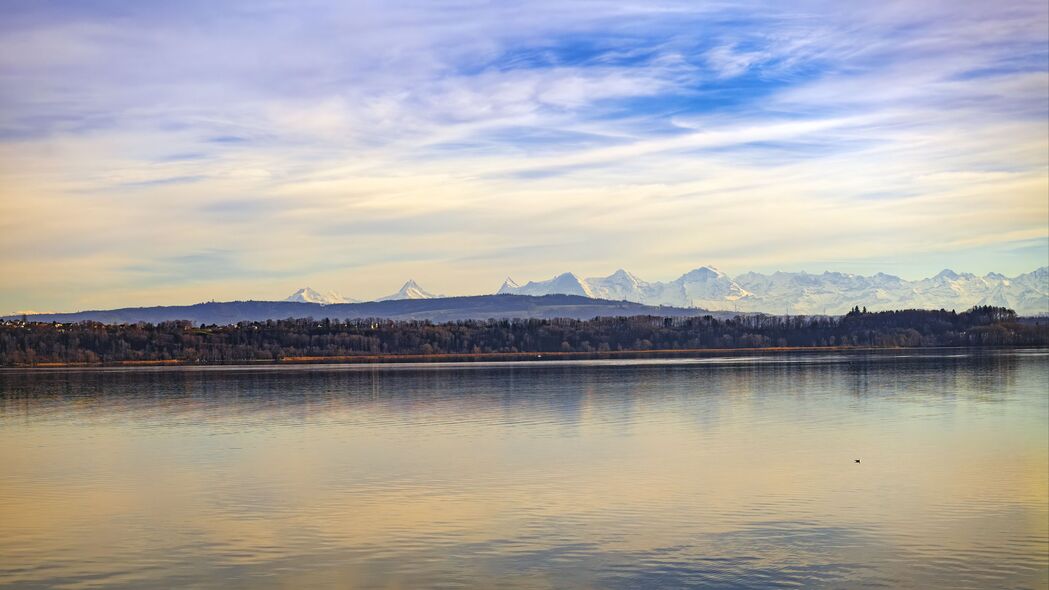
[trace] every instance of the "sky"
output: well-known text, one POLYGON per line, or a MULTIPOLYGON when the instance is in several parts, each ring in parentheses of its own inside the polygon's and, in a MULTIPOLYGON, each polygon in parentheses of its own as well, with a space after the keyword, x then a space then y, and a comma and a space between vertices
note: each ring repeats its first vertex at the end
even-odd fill
POLYGON ((752 270, 886 272, 914 280, 948 267, 960 272, 1019 274, 1049 264, 1049 10, 1045 1, 715 2, 569 0, 517 2, 344 1, 142 2, 7 0, 0 28, 0 310, 67 310, 241 299, 279 299, 306 285, 360 299, 387 295, 411 277, 432 293, 493 293, 508 275, 521 283, 565 272, 604 277, 622 266, 648 281, 669 280, 697 266, 713 265, 732 275, 752 270))

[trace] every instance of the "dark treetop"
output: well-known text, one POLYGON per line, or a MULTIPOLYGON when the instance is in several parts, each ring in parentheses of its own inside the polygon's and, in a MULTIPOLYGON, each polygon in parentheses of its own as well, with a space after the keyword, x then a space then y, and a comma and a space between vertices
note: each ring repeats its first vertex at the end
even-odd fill
POLYGON ((966 312, 911 310, 868 313, 857 308, 842 317, 828 317, 747 315, 730 318, 641 316, 577 319, 471 320, 437 323, 427 321, 303 319, 272 320, 224 325, 196 325, 187 321, 106 325, 92 321, 69 324, 15 321, 0 322, 0 363, 7 366, 40 363, 95 363, 133 361, 179 361, 191 363, 231 363, 247 361, 274 361, 296 357, 347 357, 383 354, 468 354, 546 352, 587 353, 639 350, 836 346, 887 347, 1049 345, 1049 326, 1046 321, 1020 321, 1010 309, 979 306, 966 312))

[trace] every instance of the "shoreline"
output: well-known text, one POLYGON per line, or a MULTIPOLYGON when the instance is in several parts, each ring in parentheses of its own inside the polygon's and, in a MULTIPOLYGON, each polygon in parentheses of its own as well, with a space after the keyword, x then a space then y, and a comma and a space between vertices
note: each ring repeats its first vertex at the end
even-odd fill
POLYGON ((135 360, 89 363, 40 362, 36 363, 0 366, 1 370, 66 369, 157 367, 272 367, 286 365, 340 364, 345 365, 416 363, 531 362, 577 360, 666 359, 750 354, 767 355, 802 353, 917 351, 1049 349, 1044 347, 1002 345, 998 346, 886 347, 833 346, 677 349, 631 350, 592 352, 520 352, 409 354, 369 354, 334 356, 307 356, 287 357, 275 360, 250 360, 231 362, 198 362, 175 359, 169 360, 135 360))

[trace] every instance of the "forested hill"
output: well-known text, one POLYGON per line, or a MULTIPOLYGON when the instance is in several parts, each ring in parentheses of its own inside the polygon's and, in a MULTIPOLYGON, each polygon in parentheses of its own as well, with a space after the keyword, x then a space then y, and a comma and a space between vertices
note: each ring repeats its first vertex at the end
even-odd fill
MULTIPOLYGON (((307 318, 341 320, 378 318, 401 320, 427 320, 440 322, 471 319, 534 318, 564 318, 589 319, 601 316, 655 315, 680 316, 708 313, 703 310, 646 305, 634 302, 605 300, 573 295, 556 294, 539 296, 501 294, 495 295, 396 300, 339 304, 327 304, 281 301, 254 301, 212 302, 181 306, 142 307, 62 313, 33 314, 27 317, 28 321, 65 323, 87 321, 117 324, 145 322, 154 323, 183 320, 196 324, 214 324, 218 325, 291 318, 307 318)), ((732 312, 715 312, 714 316, 731 317, 732 312)), ((22 317, 9 315, 7 319, 18 319, 22 317)))
POLYGON ((330 357, 342 360, 379 355, 472 355, 488 353, 611 353, 615 351, 675 350, 737 348, 834 346, 883 347, 1049 345, 1049 329, 1045 321, 1020 323, 1013 312, 1003 308, 979 307, 963 313, 916 310, 868 313, 857 309, 842 317, 789 317, 754 315, 720 319, 712 316, 694 317, 641 316, 588 319, 469 320, 441 323, 425 321, 298 319, 243 322, 233 325, 199 325, 186 321, 116 325, 91 322, 69 324, 10 321, 0 322, 0 364, 9 366, 43 363, 95 363, 137 361, 174 361, 197 363, 271 362, 302 357, 330 357))

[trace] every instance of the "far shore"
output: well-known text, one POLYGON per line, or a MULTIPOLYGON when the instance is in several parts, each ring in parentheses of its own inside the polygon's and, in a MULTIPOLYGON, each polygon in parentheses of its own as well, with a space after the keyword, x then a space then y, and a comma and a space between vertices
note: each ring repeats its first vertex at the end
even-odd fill
POLYGON ((1028 346, 909 347, 888 347, 827 346, 819 347, 704 348, 688 349, 627 350, 592 352, 502 352, 463 354, 444 353, 440 354, 369 354, 334 356, 299 356, 223 363, 180 360, 131 360, 91 363, 44 362, 3 366, 0 369, 38 369, 183 366, 192 367, 217 366, 264 366, 326 364, 350 364, 480 362, 504 362, 558 360, 591 360, 706 357, 720 355, 843 352, 859 352, 977 350, 991 350, 1033 348, 1028 346))

